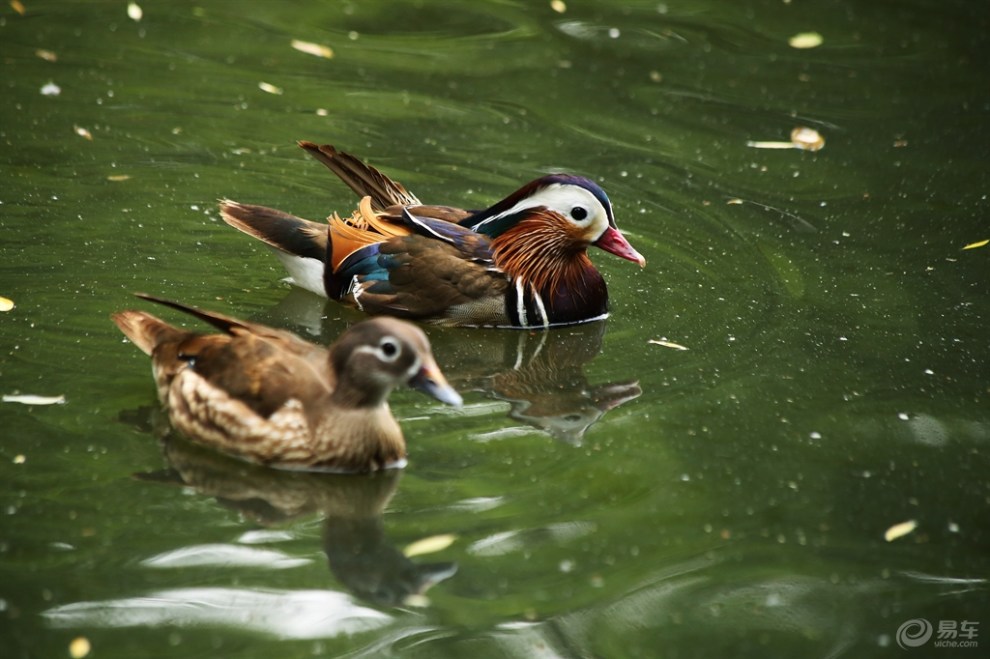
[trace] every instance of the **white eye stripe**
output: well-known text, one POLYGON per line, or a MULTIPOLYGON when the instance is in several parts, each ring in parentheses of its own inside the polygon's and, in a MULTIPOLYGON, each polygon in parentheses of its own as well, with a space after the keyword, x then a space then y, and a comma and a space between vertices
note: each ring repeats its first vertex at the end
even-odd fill
POLYGON ((417 355, 413 363, 407 371, 406 374, 406 379, 412 379, 420 370, 422 366, 422 362, 418 355, 417 355))
POLYGON ((529 196, 522 199, 509 209, 484 221, 480 226, 531 208, 545 207, 553 210, 575 221, 584 221, 590 218, 594 220, 600 218, 607 226, 608 218, 607 210, 595 196, 580 186, 555 183, 544 188, 529 196), (586 218, 579 220, 572 217, 572 210, 578 207, 583 208, 587 214, 586 218))
POLYGON ((379 356, 383 361, 390 362, 394 362, 402 353, 401 343, 395 337, 389 336, 385 336, 380 341, 377 350, 379 356))
POLYGON ((394 337, 390 336, 385 336, 379 342, 378 346, 364 345, 355 348, 354 353, 371 354, 381 361, 387 363, 391 363, 397 360, 402 353, 402 347, 401 342, 394 337))

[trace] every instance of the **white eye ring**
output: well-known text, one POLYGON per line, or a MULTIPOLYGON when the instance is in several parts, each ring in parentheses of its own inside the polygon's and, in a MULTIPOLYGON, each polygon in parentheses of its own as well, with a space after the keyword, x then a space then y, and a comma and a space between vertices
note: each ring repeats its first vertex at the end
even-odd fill
POLYGON ((402 351, 399 343, 394 337, 386 336, 381 339, 376 352, 378 357, 385 362, 394 362, 400 355, 402 351))

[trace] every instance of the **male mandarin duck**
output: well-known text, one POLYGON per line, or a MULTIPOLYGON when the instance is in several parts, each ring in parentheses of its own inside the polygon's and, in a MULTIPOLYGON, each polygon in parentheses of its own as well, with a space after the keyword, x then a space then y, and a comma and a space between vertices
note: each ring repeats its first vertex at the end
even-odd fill
POLYGON ((394 318, 375 318, 350 327, 327 349, 305 341, 291 333, 139 293, 142 298, 183 311, 219 329, 221 334, 203 334, 177 328, 144 311, 126 310, 112 315, 113 321, 136 346, 151 357, 159 399, 167 409, 173 426, 192 440, 252 462, 288 469, 353 472, 404 466, 406 453, 403 435, 387 404, 388 394, 399 384, 408 384, 448 404, 461 405, 461 397, 448 384, 434 360, 426 335, 416 326, 394 318))
POLYGON ((593 321, 607 317, 608 295, 605 281, 586 254, 589 244, 644 266, 645 260, 617 229, 608 197, 597 184, 586 178, 558 173, 536 179, 485 210, 471 211, 445 206, 424 205, 399 183, 333 146, 301 141, 299 145, 321 162, 363 199, 350 217, 330 216, 329 225, 302 219, 274 209, 222 200, 220 210, 225 222, 273 247, 297 286, 370 312, 447 326, 480 326, 540 328, 593 321))

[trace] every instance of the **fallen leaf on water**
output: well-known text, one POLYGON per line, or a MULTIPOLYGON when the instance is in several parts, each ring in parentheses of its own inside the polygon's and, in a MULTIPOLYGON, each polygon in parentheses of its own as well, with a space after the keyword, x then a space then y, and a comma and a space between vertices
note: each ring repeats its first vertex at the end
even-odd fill
POLYGON ((789 38, 788 42, 791 47, 797 49, 808 49, 818 47, 823 43, 823 39, 822 35, 816 32, 805 32, 796 34, 789 38))
POLYGON ((38 49, 34 52, 36 56, 46 61, 51 62, 56 62, 58 58, 56 53, 52 51, 45 49, 38 49))
POLYGON ((914 520, 909 520, 895 525, 886 530, 884 537, 887 542, 890 542, 913 532, 917 527, 917 522, 914 520))
POLYGON ((663 340, 651 339, 647 341, 648 343, 660 346, 683 351, 689 350, 689 348, 680 344, 663 340))
POLYGON ((405 548, 403 552, 406 557, 411 557, 438 552, 443 550, 450 546, 456 539, 456 535, 452 534, 442 534, 421 539, 412 543, 405 548))
POLYGON ((795 127, 790 134, 791 141, 795 148, 812 151, 817 151, 824 147, 825 142, 824 139, 818 131, 814 129, 806 127, 795 127))
POLYGON ((133 21, 138 22, 142 20, 143 16, 143 11, 141 7, 135 2, 130 2, 127 7, 127 14, 133 21))
POLYGON ((129 180, 131 177, 130 175, 122 174, 116 175, 108 175, 107 178, 108 181, 117 182, 129 180))
POLYGON ((92 142, 93 137, 89 130, 83 127, 78 126, 74 126, 73 128, 76 134, 92 142))
POLYGON ((554 12, 559 13, 565 13, 567 8, 565 2, 562 0, 551 0, 550 6, 554 12))
POLYGON ((793 143, 781 141, 747 141, 747 146, 755 148, 766 149, 790 149, 794 148, 793 143))
POLYGON ((787 142, 783 141, 747 141, 747 146, 755 148, 768 149, 797 149, 811 151, 817 151, 824 147, 825 142, 824 139, 818 131, 814 129, 806 127, 795 127, 790 134, 791 141, 787 142))
POLYGON ((0 311, 11 311, 14 307, 14 302, 8 298, 4 297, 0 297, 0 311))
POLYGON ((10 5, 14 10, 16 12, 21 15, 25 15, 26 9, 24 5, 18 0, 11 0, 10 5))
POLYGON ((420 593, 414 593, 409 595, 403 600, 403 604, 409 607, 418 608, 425 608, 430 605, 430 601, 428 597, 420 593))
POLYGON ((266 82, 258 82, 258 88, 267 93, 278 95, 283 95, 283 90, 276 86, 270 84, 266 82))
POLYGON ((26 462, 26 458, 23 454, 19 454, 14 457, 13 462, 15 464, 23 464, 26 462))
POLYGON ((727 201, 727 205, 742 205, 745 203, 743 199, 738 198, 734 198, 727 201))
POLYGON ((69 654, 72 659, 81 659, 87 656, 91 650, 91 642, 85 637, 80 636, 71 641, 69 645, 69 654))
POLYGON ((292 48, 307 54, 328 59, 334 56, 333 50, 328 46, 311 42, 293 39, 291 43, 292 48))
POLYGON ((45 396, 25 394, 23 395, 16 394, 12 395, 2 395, 2 402, 19 403, 29 405, 45 405, 64 404, 66 401, 64 395, 54 396, 45 396))
POLYGON ((49 96, 57 96, 61 94, 61 89, 58 85, 53 82, 49 82, 41 87, 40 92, 42 95, 49 96))
POLYGON ((987 240, 983 240, 968 244, 962 248, 964 250, 980 248, 990 244, 990 239, 985 239, 987 240))

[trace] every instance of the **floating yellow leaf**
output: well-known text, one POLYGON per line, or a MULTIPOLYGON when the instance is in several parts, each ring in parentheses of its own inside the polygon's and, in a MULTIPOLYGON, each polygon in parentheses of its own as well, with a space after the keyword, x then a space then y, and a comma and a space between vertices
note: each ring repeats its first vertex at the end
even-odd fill
POLYGON ((794 148, 794 144, 791 142, 777 141, 747 141, 747 146, 755 148, 766 149, 790 149, 794 148))
POLYGON ((565 2, 562 0, 551 0, 550 7, 551 5, 552 10, 558 13, 565 13, 567 8, 565 2))
POLYGON ((87 638, 80 636, 71 641, 69 645, 69 654, 72 659, 82 659, 90 653, 91 649, 91 643, 87 638))
POLYGON ((129 18, 136 22, 142 21, 143 16, 143 11, 141 7, 135 2, 130 2, 127 7, 127 14, 129 18))
POLYGON ((0 311, 6 312, 12 310, 15 306, 13 301, 8 298, 4 297, 0 297, 0 311))
POLYGON ((793 48, 798 49, 808 49, 818 47, 823 43, 823 39, 822 35, 816 32, 805 32, 793 35, 788 41, 789 45, 793 48))
POLYGON ((329 47, 325 45, 299 40, 292 39, 291 44, 292 48, 307 54, 328 59, 334 56, 333 50, 329 47))
POLYGON ((19 454, 14 457, 13 462, 15 464, 23 464, 26 462, 26 458, 23 454, 19 454))
POLYGON ((51 62, 56 62, 58 58, 56 53, 52 51, 45 49, 38 49, 34 52, 36 56, 46 61, 51 62))
POLYGON ((412 593, 403 600, 403 604, 408 607, 417 608, 427 608, 430 604, 430 600, 426 595, 419 593, 412 593))
POLYGON ((54 396, 45 396, 25 394, 23 395, 16 394, 14 395, 2 395, 2 402, 19 403, 29 405, 45 405, 64 404, 66 401, 64 395, 54 396))
POLYGON ((747 146, 755 148, 766 149, 796 149, 812 151, 817 151, 824 147, 825 142, 822 136, 816 129, 800 126, 794 128, 791 132, 791 141, 787 142, 783 141, 747 141, 747 146))
POLYGON ((283 95, 283 90, 276 86, 270 84, 266 82, 258 82, 258 88, 267 93, 278 95, 283 95))
POLYGON ((11 0, 10 5, 14 11, 21 15, 25 15, 26 9, 24 5, 18 0, 11 0))
POLYGON ((913 532, 917 527, 917 522, 914 520, 909 520, 895 525, 891 527, 885 532, 884 537, 887 542, 890 542, 913 532))
POLYGON ((824 147, 825 142, 824 139, 818 131, 812 128, 799 126, 793 129, 790 136, 792 144, 795 148, 812 151, 817 151, 824 147))
POLYGON ((406 557, 412 557, 420 555, 439 552, 449 547, 456 539, 456 535, 452 534, 442 534, 421 539, 412 543, 405 548, 403 552, 406 557))
POLYGON ((107 178, 108 181, 117 182, 125 181, 130 179, 132 176, 124 174, 120 174, 118 175, 108 175, 107 178))
POLYGON ((92 142, 93 137, 89 130, 83 127, 78 126, 74 126, 73 128, 76 134, 92 142))
POLYGON ((734 198, 727 201, 727 205, 742 205, 745 203, 743 199, 738 198, 734 198))
POLYGON ((664 340, 650 339, 648 343, 660 346, 683 351, 689 350, 689 348, 680 344, 675 343, 664 340))
POLYGON ((968 244, 962 248, 964 250, 980 248, 990 244, 990 239, 985 239, 987 240, 983 240, 968 244))

